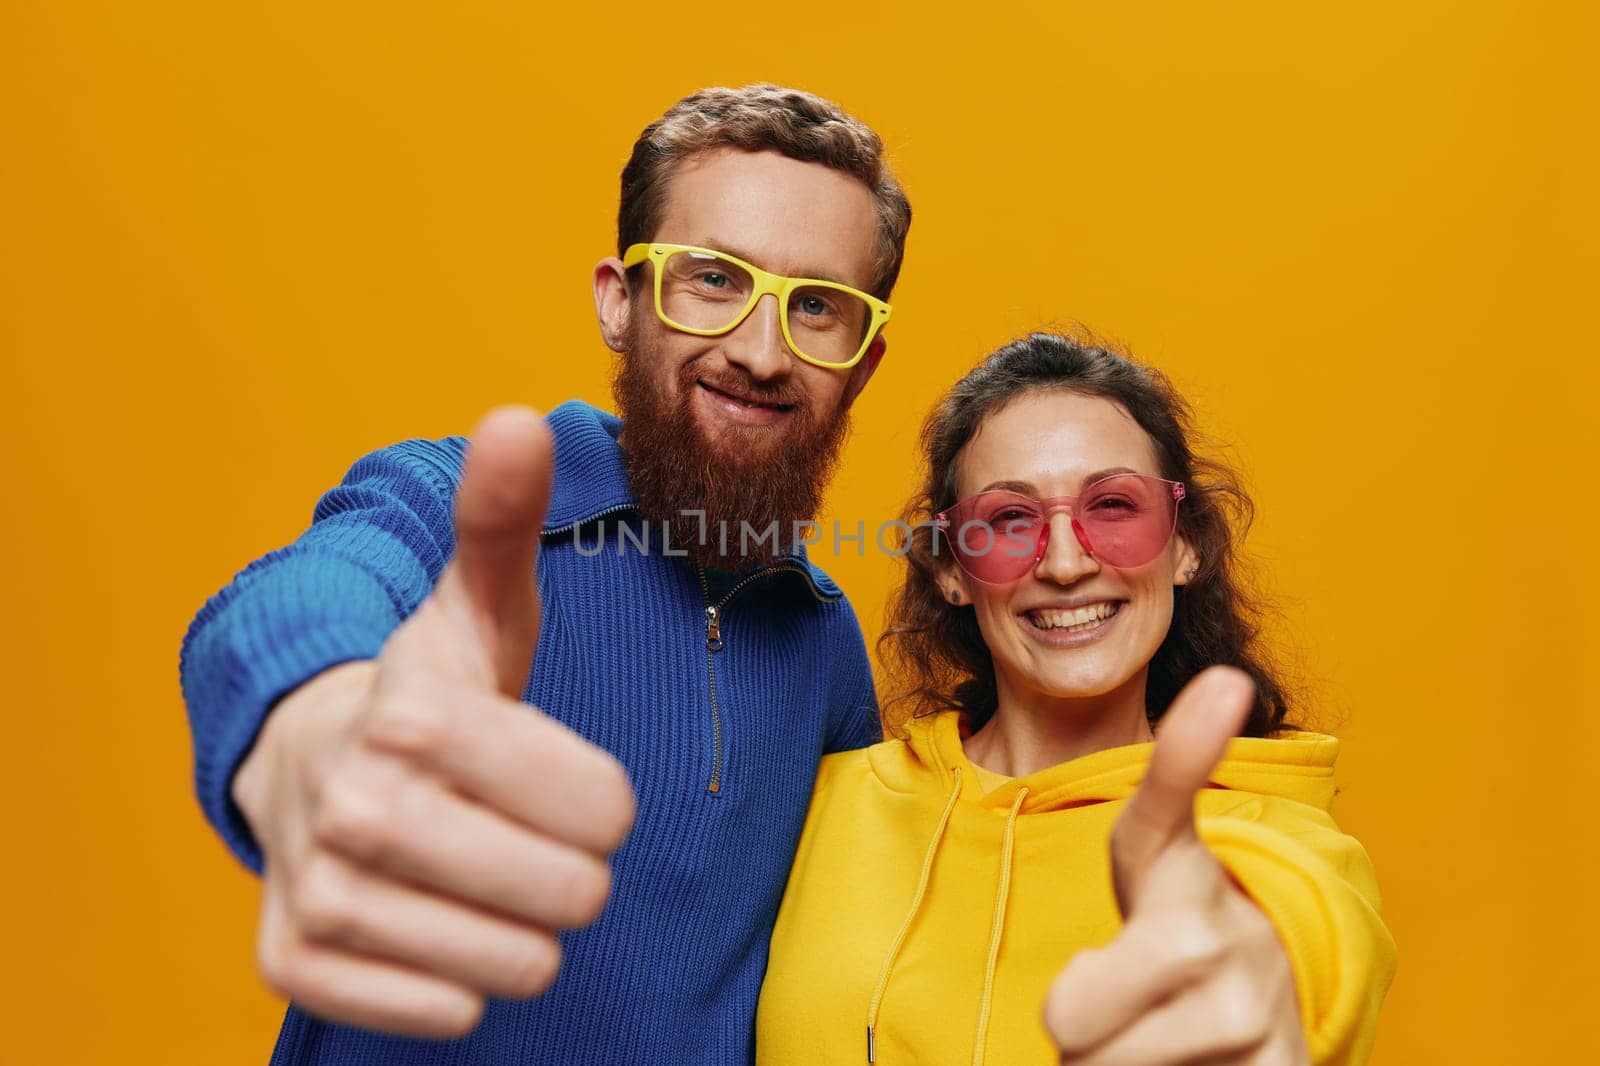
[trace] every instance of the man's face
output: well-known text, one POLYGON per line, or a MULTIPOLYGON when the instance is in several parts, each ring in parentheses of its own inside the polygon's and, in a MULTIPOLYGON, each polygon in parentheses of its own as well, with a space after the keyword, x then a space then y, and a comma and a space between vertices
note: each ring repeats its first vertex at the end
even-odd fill
MULTIPOLYGON (((622 354, 615 390, 626 421, 623 443, 636 493, 648 518, 672 518, 679 509, 704 508, 713 522, 765 524, 776 520, 786 537, 792 521, 812 517, 845 435, 848 407, 870 377, 882 352, 881 341, 850 371, 817 367, 798 358, 784 341, 776 297, 765 296, 737 328, 721 336, 703 337, 671 329, 655 314, 649 264, 639 269, 630 287, 616 260, 606 260, 596 270, 596 304, 608 344, 622 354)), ((872 193, 860 180, 818 164, 801 162, 775 153, 720 150, 688 160, 673 172, 655 240, 722 250, 775 273, 836 280, 863 290, 872 288, 877 219, 872 193)))

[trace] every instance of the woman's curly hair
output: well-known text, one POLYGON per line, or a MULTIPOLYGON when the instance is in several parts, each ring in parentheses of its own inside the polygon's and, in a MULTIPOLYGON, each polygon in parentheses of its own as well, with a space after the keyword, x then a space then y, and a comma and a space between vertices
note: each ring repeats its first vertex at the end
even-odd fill
POLYGON ((1242 575, 1237 549, 1253 517, 1253 506, 1235 474, 1222 463, 1196 455, 1191 446, 1191 409, 1164 375, 1105 348, 1057 334, 1036 333, 1000 348, 955 384, 925 422, 920 439, 925 462, 923 484, 902 515, 911 530, 906 577, 891 595, 878 653, 889 671, 883 708, 888 722, 949 709, 962 712, 970 729, 979 729, 996 710, 997 692, 993 661, 971 606, 953 606, 942 597, 936 578, 953 560, 931 519, 956 503, 960 453, 985 421, 1020 396, 1053 389, 1104 398, 1121 406, 1150 437, 1164 478, 1184 483, 1187 492, 1178 515, 1178 531, 1198 555, 1198 574, 1176 591, 1172 624, 1150 664, 1145 701, 1150 722, 1158 721, 1187 682, 1208 666, 1227 663, 1244 671, 1255 681, 1256 701, 1242 733, 1259 738, 1285 728, 1289 697, 1278 666, 1263 646, 1260 626, 1268 607, 1242 575))

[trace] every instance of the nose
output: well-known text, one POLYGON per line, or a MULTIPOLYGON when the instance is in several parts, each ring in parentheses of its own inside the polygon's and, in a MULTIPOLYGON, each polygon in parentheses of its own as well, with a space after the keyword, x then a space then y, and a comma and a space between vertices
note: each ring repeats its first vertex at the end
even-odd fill
POLYGON ((743 368, 757 381, 770 381, 780 378, 792 370, 791 353, 782 333, 780 308, 776 296, 769 293, 759 298, 757 305, 740 325, 724 338, 723 349, 728 362, 743 368))
POLYGON ((1037 578, 1062 585, 1069 585, 1085 576, 1097 573, 1101 565, 1087 550, 1077 534, 1070 514, 1058 511, 1049 518, 1048 539, 1044 553, 1033 571, 1037 578))

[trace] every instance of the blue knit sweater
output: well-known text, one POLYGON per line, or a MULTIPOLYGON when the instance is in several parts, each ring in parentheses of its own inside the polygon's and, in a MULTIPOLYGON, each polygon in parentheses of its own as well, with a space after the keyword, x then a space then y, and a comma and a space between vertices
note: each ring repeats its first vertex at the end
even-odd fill
MULTIPOLYGON (((620 758, 639 799, 636 826, 613 860, 613 894, 601 919, 587 929, 563 936, 564 964, 554 987, 533 1001, 491 1000, 479 1028, 461 1040, 424 1042, 324 1023, 290 1005, 272 1063, 378 1064, 737 1063, 752 1058, 753 1020, 774 922, 821 754, 875 742, 878 718, 859 623, 836 585, 803 556, 745 576, 705 575, 654 543, 648 555, 629 542, 619 554, 618 522, 640 531, 616 439, 621 421, 588 405, 569 401, 548 414, 556 443, 556 476, 541 547, 542 630, 525 699, 620 758), (720 648, 707 642, 707 605, 721 605, 720 648), (605 549, 592 555, 605 526, 605 549)), ((252 563, 199 611, 183 643, 181 678, 193 733, 198 794, 208 817, 241 860, 259 873, 262 854, 229 794, 229 784, 275 700, 333 664, 376 655, 389 633, 427 596, 453 551, 452 508, 466 441, 410 440, 367 455, 317 504, 312 527, 293 544, 252 563)))

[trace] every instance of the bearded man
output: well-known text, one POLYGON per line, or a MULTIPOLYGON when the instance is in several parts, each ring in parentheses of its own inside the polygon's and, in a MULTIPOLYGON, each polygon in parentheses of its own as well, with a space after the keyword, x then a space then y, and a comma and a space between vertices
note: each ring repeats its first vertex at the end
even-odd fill
POLYGON ((362 458, 318 504, 311 528, 293 544, 252 564, 200 610, 183 643, 182 673, 203 808, 235 853, 264 879, 257 962, 267 982, 291 1000, 273 1063, 747 1062, 770 933, 821 756, 877 739, 876 705, 860 627, 837 586, 808 559, 794 525, 812 517, 840 453, 850 407, 878 366, 911 211, 872 131, 834 105, 802 92, 761 85, 693 93, 644 130, 622 175, 618 253, 596 267, 593 292, 603 338, 619 356, 614 393, 623 418, 571 401, 541 419, 524 408, 494 411, 467 440, 407 441, 362 458))

